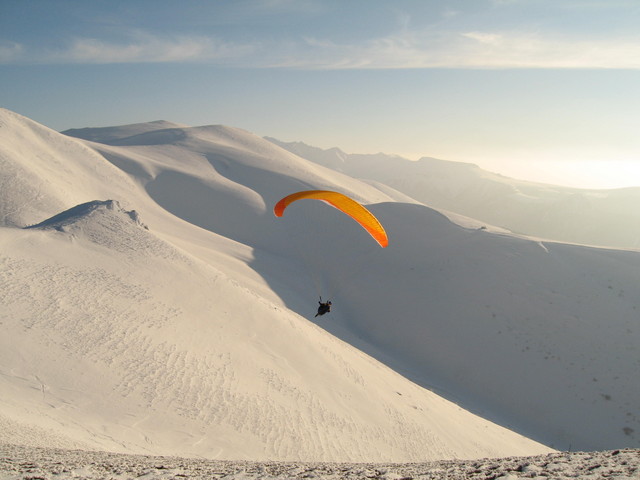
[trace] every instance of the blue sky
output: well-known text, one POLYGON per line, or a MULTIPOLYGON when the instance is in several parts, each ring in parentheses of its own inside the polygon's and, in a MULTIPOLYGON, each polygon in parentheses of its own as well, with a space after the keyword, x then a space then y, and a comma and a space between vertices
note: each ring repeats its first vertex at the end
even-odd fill
POLYGON ((640 9, 638 0, 335 0, 183 0, 179 2, 162 0, 0 0, 0 105, 56 129, 115 125, 163 119, 190 125, 227 124, 286 141, 301 141, 324 148, 337 146, 350 153, 393 153, 415 159, 424 156, 471 162, 509 176, 595 188, 640 185, 640 9))

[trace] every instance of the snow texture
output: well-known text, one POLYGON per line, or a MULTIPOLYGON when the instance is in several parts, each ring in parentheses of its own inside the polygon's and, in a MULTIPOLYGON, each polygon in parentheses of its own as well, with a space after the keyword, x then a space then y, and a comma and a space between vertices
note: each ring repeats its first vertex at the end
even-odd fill
POLYGON ((528 479, 539 480, 594 479, 607 479, 628 480, 640 478, 640 450, 619 450, 600 452, 557 453, 530 457, 513 457, 501 459, 484 459, 461 461, 440 461, 428 463, 398 464, 364 463, 357 464, 337 463, 235 462, 180 458, 124 455, 76 450, 39 449, 10 445, 0 445, 0 480, 55 479, 143 478, 160 480, 165 479, 187 478, 191 479, 264 480, 327 479, 428 480, 445 479, 449 480, 528 479))
POLYGON ((638 404, 640 256, 636 251, 600 249, 524 238, 467 218, 441 213, 381 183, 363 181, 310 162, 244 130, 223 126, 188 127, 162 122, 80 131, 85 140, 62 135, 12 112, 0 108, 0 329, 0 443, 29 446, 232 460, 311 462, 420 462, 444 459, 475 459, 549 454, 555 449, 607 450, 639 447, 638 404), (338 190, 366 204, 387 228, 391 246, 382 250, 354 221, 319 202, 300 201, 278 219, 271 211, 278 198, 302 189, 338 190), (331 314, 313 319, 319 295, 334 302, 331 314))

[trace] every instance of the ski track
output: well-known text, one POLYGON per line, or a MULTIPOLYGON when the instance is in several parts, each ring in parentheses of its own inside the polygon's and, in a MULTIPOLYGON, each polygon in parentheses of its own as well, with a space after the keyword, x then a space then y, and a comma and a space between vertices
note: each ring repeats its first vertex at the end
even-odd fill
POLYGON ((640 478, 640 449, 630 449, 595 452, 566 452, 527 457, 511 457, 499 459, 452 460, 423 463, 384 464, 368 463, 324 463, 221 461, 174 457, 130 455, 93 451, 38 448, 6 444, 0 444, 0 480, 67 479, 120 479, 139 478, 163 480, 184 478, 195 479, 257 480, 282 479, 327 479, 432 480, 439 479, 458 480, 467 479, 471 480, 550 479, 564 480, 573 479, 614 479, 623 480, 640 478))

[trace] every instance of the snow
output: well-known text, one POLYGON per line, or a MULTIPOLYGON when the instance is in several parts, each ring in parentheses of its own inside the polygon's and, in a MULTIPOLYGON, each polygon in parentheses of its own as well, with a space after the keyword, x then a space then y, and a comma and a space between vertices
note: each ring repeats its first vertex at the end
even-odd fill
MULTIPOLYGON (((416 462, 540 455, 557 449, 606 450, 638 447, 637 381, 639 333, 636 301, 640 296, 640 258, 635 251, 597 249, 525 238, 446 212, 438 212, 384 184, 360 180, 305 160, 244 130, 223 126, 189 127, 163 122, 68 132, 84 138, 65 136, 12 112, 0 108, 0 328, 0 443, 82 450, 86 453, 45 453, 43 458, 108 455, 99 451, 227 460, 310 462, 416 462), (382 250, 354 221, 319 202, 301 201, 277 219, 270 210, 279 198, 305 188, 339 190, 366 204, 387 228, 391 246, 382 250), (334 301, 331 314, 314 319, 319 294, 334 301)), ((261 478, 262 473, 234 471, 229 478, 261 478)), ((13 446, 5 456, 36 454, 13 446)), ((95 470, 82 459, 76 471, 95 470)))
POLYGON ((180 478, 203 479, 250 480, 341 479, 417 480, 423 479, 473 480, 500 479, 505 480, 522 478, 544 480, 551 478, 556 480, 613 478, 620 480, 638 479, 640 475, 640 451, 628 449, 600 452, 555 453, 530 457, 512 457, 501 459, 486 459, 406 464, 362 463, 357 464, 335 463, 237 462, 165 457, 122 455, 100 452, 89 452, 80 450, 40 449, 9 445, 0 445, 0 480, 11 480, 41 478, 72 479, 79 478, 141 478, 158 480, 180 478))

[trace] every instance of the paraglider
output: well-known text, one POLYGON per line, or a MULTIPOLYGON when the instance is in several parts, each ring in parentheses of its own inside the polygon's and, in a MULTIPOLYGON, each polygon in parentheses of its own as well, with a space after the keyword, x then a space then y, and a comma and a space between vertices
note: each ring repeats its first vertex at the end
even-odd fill
POLYGON ((298 200, 305 199, 313 199, 320 200, 334 207, 353 218, 357 222, 384 248, 388 246, 388 240, 387 235, 383 227, 376 217, 362 205, 354 200, 338 192, 321 190, 310 190, 295 193, 287 196, 278 201, 274 207, 274 213, 277 217, 281 217, 288 205, 298 200))
MULTIPOLYGON (((311 199, 323 201, 329 205, 334 207, 350 217, 360 224, 379 245, 383 248, 388 247, 388 238, 385 230, 380 222, 372 213, 359 203, 345 195, 337 192, 324 190, 309 190, 291 194, 283 198, 276 203, 274 207, 274 214, 278 217, 282 217, 286 208, 292 203, 304 199, 311 199)), ((319 306, 315 317, 321 316, 331 311, 331 301, 323 302, 320 296, 319 306)))
POLYGON ((331 311, 331 307, 332 303, 331 301, 323 302, 322 303, 322 298, 321 296, 319 302, 319 306, 316 314, 315 317, 324 315, 325 314, 331 311))

